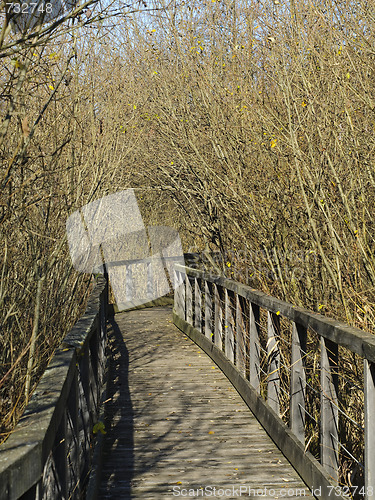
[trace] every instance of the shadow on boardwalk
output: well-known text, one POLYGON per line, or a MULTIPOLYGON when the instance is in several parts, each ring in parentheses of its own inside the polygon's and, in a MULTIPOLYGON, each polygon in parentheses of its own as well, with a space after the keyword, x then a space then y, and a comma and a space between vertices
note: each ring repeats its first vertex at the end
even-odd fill
MULTIPOLYGON (((129 388, 129 353, 122 334, 116 321, 113 317, 110 321, 108 334, 109 338, 110 360, 110 368, 109 375, 110 379, 108 395, 106 406, 106 426, 107 434, 105 438, 104 457, 104 466, 102 478, 102 484, 108 484, 109 489, 114 489, 114 485, 121 484, 122 490, 122 499, 126 500, 131 498, 131 482, 134 471, 134 413, 129 388)), ((115 492, 106 498, 115 498, 115 492)), ((104 498, 101 493, 100 498, 104 498)))

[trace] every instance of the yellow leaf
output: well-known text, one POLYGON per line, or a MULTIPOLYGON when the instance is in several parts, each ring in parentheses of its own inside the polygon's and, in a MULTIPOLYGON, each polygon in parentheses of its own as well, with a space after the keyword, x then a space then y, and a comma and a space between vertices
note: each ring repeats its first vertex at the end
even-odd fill
POLYGON ((271 148, 274 148, 277 144, 277 139, 272 139, 274 140, 271 140, 270 144, 271 148))
POLYGON ((96 434, 99 432, 102 434, 106 434, 105 427, 104 423, 100 421, 96 423, 93 428, 93 433, 96 434))
POLYGON ((208 434, 212 435, 213 433, 214 435, 214 431, 209 431, 208 434))
POLYGON ((24 65, 19 61, 17 60, 19 59, 13 59, 12 58, 11 63, 15 68, 19 69, 23 69, 24 67, 24 65))
POLYGON ((278 311, 277 310, 276 315, 280 315, 280 311, 278 311))
POLYGON ((346 78, 349 79, 350 77, 350 73, 349 72, 346 74, 346 78))
POLYGON ((54 90, 54 87, 51 85, 49 85, 49 89, 54 90))

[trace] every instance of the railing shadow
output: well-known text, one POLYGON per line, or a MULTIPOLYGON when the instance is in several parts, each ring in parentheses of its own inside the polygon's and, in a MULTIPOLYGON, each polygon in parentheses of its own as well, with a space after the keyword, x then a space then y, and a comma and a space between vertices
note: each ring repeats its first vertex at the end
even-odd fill
POLYGON ((115 318, 111 318, 108 324, 108 345, 110 361, 109 374, 110 380, 106 405, 106 431, 103 462, 110 459, 111 452, 116 449, 120 450, 116 455, 116 463, 114 463, 110 473, 103 473, 101 480, 101 489, 109 492, 105 494, 105 498, 116 498, 114 484, 122 483, 121 491, 123 500, 131 499, 131 484, 134 473, 134 413, 128 384, 129 366, 129 354, 121 332, 115 318))

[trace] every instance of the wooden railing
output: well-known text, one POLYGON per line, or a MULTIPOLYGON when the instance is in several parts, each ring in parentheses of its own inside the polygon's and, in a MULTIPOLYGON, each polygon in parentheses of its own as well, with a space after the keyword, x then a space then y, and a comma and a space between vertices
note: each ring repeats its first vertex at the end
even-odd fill
POLYGON ((23 416, 10 437, 0 448, 0 500, 31 499, 71 499, 80 498, 85 487, 90 469, 94 427, 97 422, 99 408, 105 380, 106 354, 106 327, 108 296, 108 280, 104 277, 99 277, 90 296, 85 313, 74 326, 54 355, 31 398, 23 416))
POLYGON ((371 498, 375 487, 375 336, 337 321, 284 302, 224 277, 216 277, 198 270, 175 265, 175 281, 182 283, 175 292, 174 323, 204 349, 228 377, 268 433, 318 498, 371 498), (356 384, 342 380, 341 364, 347 355, 357 357, 363 368, 356 384), (342 403, 340 389, 346 393, 356 389, 362 402, 362 416, 356 422, 342 403), (342 422, 347 422, 352 432, 357 432, 359 442, 363 431, 362 448, 355 457, 340 438, 345 427, 342 422), (340 482, 345 456, 362 471, 356 475, 358 484, 340 482), (315 441, 314 455, 307 451, 315 441))

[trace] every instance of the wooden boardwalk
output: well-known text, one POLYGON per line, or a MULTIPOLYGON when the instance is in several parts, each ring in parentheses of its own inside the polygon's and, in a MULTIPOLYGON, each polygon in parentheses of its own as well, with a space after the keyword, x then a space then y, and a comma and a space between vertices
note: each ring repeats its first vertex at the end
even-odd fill
POLYGON ((110 330, 110 342, 113 359, 111 371, 111 381, 107 411, 108 417, 102 476, 99 499, 159 499, 179 497, 252 498, 293 498, 304 496, 312 498, 308 488, 269 438, 227 379, 202 351, 172 324, 172 309, 166 306, 117 314, 110 330))

